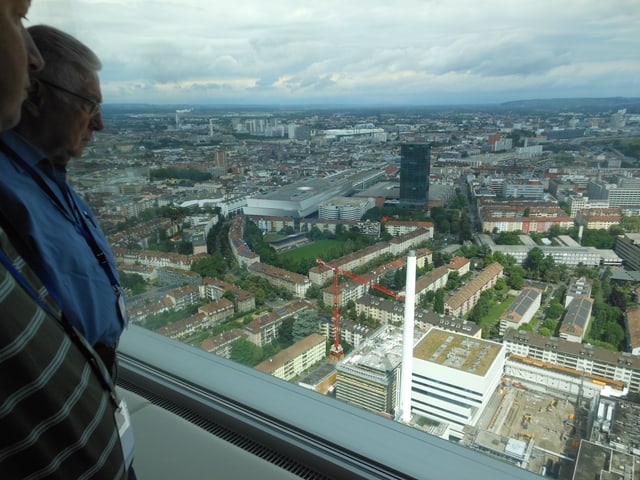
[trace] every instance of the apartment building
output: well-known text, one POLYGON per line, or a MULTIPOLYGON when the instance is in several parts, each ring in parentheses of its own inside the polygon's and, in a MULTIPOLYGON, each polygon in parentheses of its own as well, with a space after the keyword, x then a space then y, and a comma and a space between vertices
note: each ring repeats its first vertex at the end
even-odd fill
POLYGON ((219 300, 226 292, 230 292, 233 294, 235 306, 237 312, 247 312, 255 309, 255 296, 254 294, 226 281, 210 277, 206 277, 202 279, 202 283, 200 286, 200 292, 201 298, 206 298, 212 300, 219 300))
POLYGON ((604 209, 584 209, 579 211, 575 217, 575 223, 590 229, 603 229, 608 230, 611 226, 620 224, 622 216, 620 208, 608 208, 604 209))
POLYGON ((249 271, 268 280, 269 282, 290 292, 295 296, 303 298, 311 285, 311 281, 306 276, 266 264, 258 262, 252 264, 248 267, 249 271))
POLYGON ((323 360, 326 356, 326 339, 322 335, 314 333, 257 365, 255 369, 274 376, 283 380, 288 381, 301 374, 310 367, 323 360))
POLYGON ((246 325, 245 330, 248 335, 248 340, 261 347, 271 342, 279 336, 279 330, 283 320, 301 311, 311 307, 310 303, 304 300, 291 302, 280 308, 274 311, 264 313, 246 325))
POLYGON ((422 222, 400 221, 389 220, 383 224, 386 232, 392 236, 400 236, 412 232, 420 228, 428 230, 430 233, 432 239, 433 237, 434 227, 433 223, 429 222, 422 222))
POLYGON ((175 309, 183 309, 189 306, 198 304, 200 302, 199 289, 193 285, 184 285, 186 286, 171 290, 165 294, 167 298, 168 298, 175 309))
POLYGON ((507 329, 517 329, 521 326, 531 321, 536 312, 540 307, 542 295, 542 290, 532 287, 525 287, 507 309, 500 317, 500 335, 503 335, 507 329))
POLYGON ((581 343, 587 330, 593 306, 593 300, 585 296, 575 296, 568 305, 559 330, 559 337, 568 341, 581 343))
POLYGON ((189 317, 175 322, 169 325, 157 329, 156 332, 167 337, 175 339, 181 339, 205 328, 206 316, 202 313, 197 313, 189 317))
MULTIPOLYGON (((356 311, 358 315, 364 314, 367 317, 372 318, 382 324, 390 324, 398 326, 402 325, 404 320, 404 303, 395 300, 369 295, 365 295, 356 302, 356 311)), ((475 323, 425 310, 417 307, 414 312, 414 322, 416 328, 425 331, 434 326, 444 330, 448 330, 470 336, 480 338, 482 329, 475 323)))
MULTIPOLYGON (((343 270, 352 271, 362 266, 386 253, 394 255, 399 255, 407 250, 416 246, 432 237, 432 231, 423 228, 419 228, 404 235, 394 238, 389 242, 380 242, 337 259, 333 260, 331 264, 336 266, 343 270)), ((310 269, 309 274, 309 278, 312 283, 319 286, 324 284, 332 278, 333 270, 322 265, 318 265, 310 269)), ((418 264, 423 261, 423 256, 429 259, 431 252, 426 249, 420 249, 421 255, 418 259, 418 264)))
POLYGON ((232 329, 221 333, 213 337, 209 337, 200 343, 199 347, 203 350, 225 358, 230 359, 233 345, 238 340, 247 338, 247 333, 239 329, 232 329))
POLYGON ((198 313, 203 313, 207 318, 211 325, 216 325, 232 317, 235 312, 234 303, 225 298, 221 298, 221 299, 211 302, 198 308, 198 313))
POLYGON ((627 344, 628 349, 634 356, 640 356, 640 305, 634 305, 632 306, 628 306, 625 313, 625 325, 627 344))
POLYGON ((244 240, 244 232, 245 218, 243 215, 239 215, 232 220, 228 235, 230 246, 236 260, 241 267, 247 267, 255 263, 260 262, 260 256, 251 250, 244 240))
POLYGON ((484 268, 482 271, 454 293, 445 299, 445 314, 457 317, 461 317, 471 310, 478 302, 481 293, 495 286, 497 280, 503 277, 503 267, 498 263, 493 263, 484 268))

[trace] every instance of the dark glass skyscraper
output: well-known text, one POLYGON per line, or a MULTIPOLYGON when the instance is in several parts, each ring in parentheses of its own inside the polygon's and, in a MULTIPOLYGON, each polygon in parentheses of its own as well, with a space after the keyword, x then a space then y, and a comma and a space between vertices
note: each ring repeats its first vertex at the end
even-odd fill
POLYGON ((430 145, 426 144, 402 144, 401 149, 400 182, 400 191, 399 202, 400 206, 415 209, 422 209, 426 208, 428 197, 430 165, 430 145))

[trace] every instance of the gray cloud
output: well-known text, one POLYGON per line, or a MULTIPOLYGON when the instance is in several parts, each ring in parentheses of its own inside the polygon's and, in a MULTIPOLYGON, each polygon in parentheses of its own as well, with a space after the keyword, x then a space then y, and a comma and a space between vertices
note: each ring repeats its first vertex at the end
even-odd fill
POLYGON ((103 60, 102 82, 105 101, 210 102, 254 101, 279 103, 329 100, 349 102, 383 99, 387 102, 437 102, 587 95, 638 95, 640 64, 637 59, 640 25, 640 7, 636 0, 584 1, 562 4, 548 0, 529 2, 458 0, 402 0, 392 3, 379 0, 326 1, 309 5, 291 0, 216 2, 205 0, 123 2, 119 0, 50 0, 35 2, 29 15, 33 23, 48 23, 73 33, 93 48, 103 60))

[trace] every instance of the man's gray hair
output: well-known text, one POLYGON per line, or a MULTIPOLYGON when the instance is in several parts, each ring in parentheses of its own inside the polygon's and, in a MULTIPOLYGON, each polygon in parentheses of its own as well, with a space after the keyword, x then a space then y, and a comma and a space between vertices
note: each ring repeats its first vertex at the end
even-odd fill
POLYGON ((35 25, 27 29, 44 60, 45 64, 44 69, 39 72, 32 73, 33 79, 41 78, 73 90, 81 87, 84 75, 90 72, 98 72, 102 67, 101 61, 93 51, 74 37, 56 28, 46 25, 35 25))

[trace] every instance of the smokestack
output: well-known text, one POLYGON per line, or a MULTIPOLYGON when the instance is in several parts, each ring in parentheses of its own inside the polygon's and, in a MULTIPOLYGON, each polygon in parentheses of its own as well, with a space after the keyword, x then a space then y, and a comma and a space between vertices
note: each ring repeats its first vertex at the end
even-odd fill
POLYGON ((582 225, 579 226, 578 238, 578 242, 581 246, 582 242, 582 238, 583 236, 584 226, 582 225))
POLYGON ((411 250, 408 255, 407 262, 404 317, 403 334, 403 348, 401 372, 400 393, 400 409, 401 421, 405 423, 409 422, 411 415, 411 393, 413 354, 414 321, 415 299, 416 269, 416 256, 415 251, 411 250))

